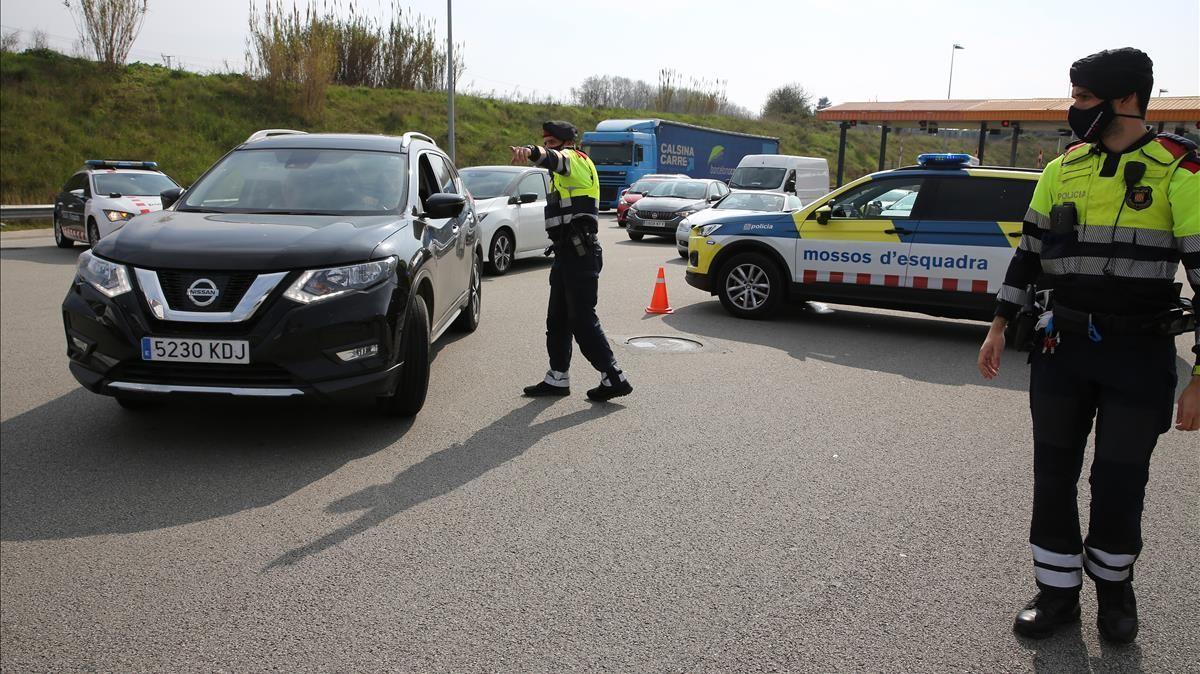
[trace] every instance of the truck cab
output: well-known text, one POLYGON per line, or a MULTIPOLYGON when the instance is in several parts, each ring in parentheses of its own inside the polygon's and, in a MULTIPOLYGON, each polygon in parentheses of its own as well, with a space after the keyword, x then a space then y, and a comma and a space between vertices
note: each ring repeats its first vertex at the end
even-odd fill
POLYGON ((618 120, 604 120, 597 125, 597 130, 583 133, 582 148, 596 166, 600 182, 600 209, 616 208, 622 190, 628 187, 645 175, 656 172, 657 168, 654 133, 632 129, 629 122, 618 120))

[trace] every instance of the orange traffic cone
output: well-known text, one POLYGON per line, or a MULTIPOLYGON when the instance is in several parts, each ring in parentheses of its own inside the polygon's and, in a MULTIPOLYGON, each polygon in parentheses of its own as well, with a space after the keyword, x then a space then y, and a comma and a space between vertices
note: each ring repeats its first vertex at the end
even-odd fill
POLYGON ((646 313, 659 314, 670 314, 674 310, 670 307, 667 294, 664 268, 660 267, 654 289, 650 306, 646 308, 646 313))

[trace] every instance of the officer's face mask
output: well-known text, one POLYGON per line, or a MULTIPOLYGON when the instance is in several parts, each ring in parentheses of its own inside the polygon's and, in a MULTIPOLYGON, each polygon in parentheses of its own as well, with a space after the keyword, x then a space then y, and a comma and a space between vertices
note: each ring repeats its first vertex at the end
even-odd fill
POLYGON ((1092 107, 1084 109, 1073 105, 1068 109, 1068 123, 1072 131, 1077 137, 1086 142, 1094 142, 1099 140, 1105 129, 1118 117, 1127 117, 1141 120, 1140 116, 1116 113, 1111 99, 1107 99, 1092 107))

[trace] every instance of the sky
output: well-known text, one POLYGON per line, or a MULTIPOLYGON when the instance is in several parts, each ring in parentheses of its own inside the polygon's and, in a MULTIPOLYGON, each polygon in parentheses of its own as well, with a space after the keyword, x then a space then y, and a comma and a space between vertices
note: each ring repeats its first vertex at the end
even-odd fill
MULTIPOLYGON (((925 0, 920 3, 868 0, 566 0, 559 2, 520 0, 453 0, 453 33, 466 67, 459 89, 510 97, 569 99, 571 87, 588 75, 619 75, 656 84, 660 69, 671 67, 687 79, 723 80, 729 101, 756 112, 774 87, 797 82, 815 96, 842 102, 946 98, 953 43, 965 48, 954 52, 953 98, 1065 97, 1069 92, 1068 71, 1071 61, 1102 49, 1131 46, 1145 50, 1155 62, 1155 89, 1167 89, 1167 96, 1200 94, 1200 54, 1195 37, 1200 30, 1200 0, 1168 0, 1152 3, 1100 0, 1085 3, 1056 0, 925 0)), ((243 71, 250 0, 149 0, 149 12, 129 61, 161 62, 165 55, 191 71, 243 71)), ((34 29, 45 32, 48 46, 71 53, 77 40, 76 27, 60 0, 5 0, 0 6, 0 25, 5 34, 18 29, 26 41, 34 29)), ((438 30, 445 33, 446 0, 395 0, 405 7, 437 21, 438 30)), ((355 0, 357 8, 390 18, 392 0, 355 0)), ((350 0, 317 0, 346 8, 350 0)))

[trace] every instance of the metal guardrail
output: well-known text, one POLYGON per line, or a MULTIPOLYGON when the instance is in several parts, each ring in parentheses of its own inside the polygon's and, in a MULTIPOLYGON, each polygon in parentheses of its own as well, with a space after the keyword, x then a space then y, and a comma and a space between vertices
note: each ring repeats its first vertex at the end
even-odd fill
POLYGON ((22 205, 14 206, 0 205, 0 221, 14 220, 45 219, 49 219, 53 217, 54 205, 51 204, 47 205, 22 205))

